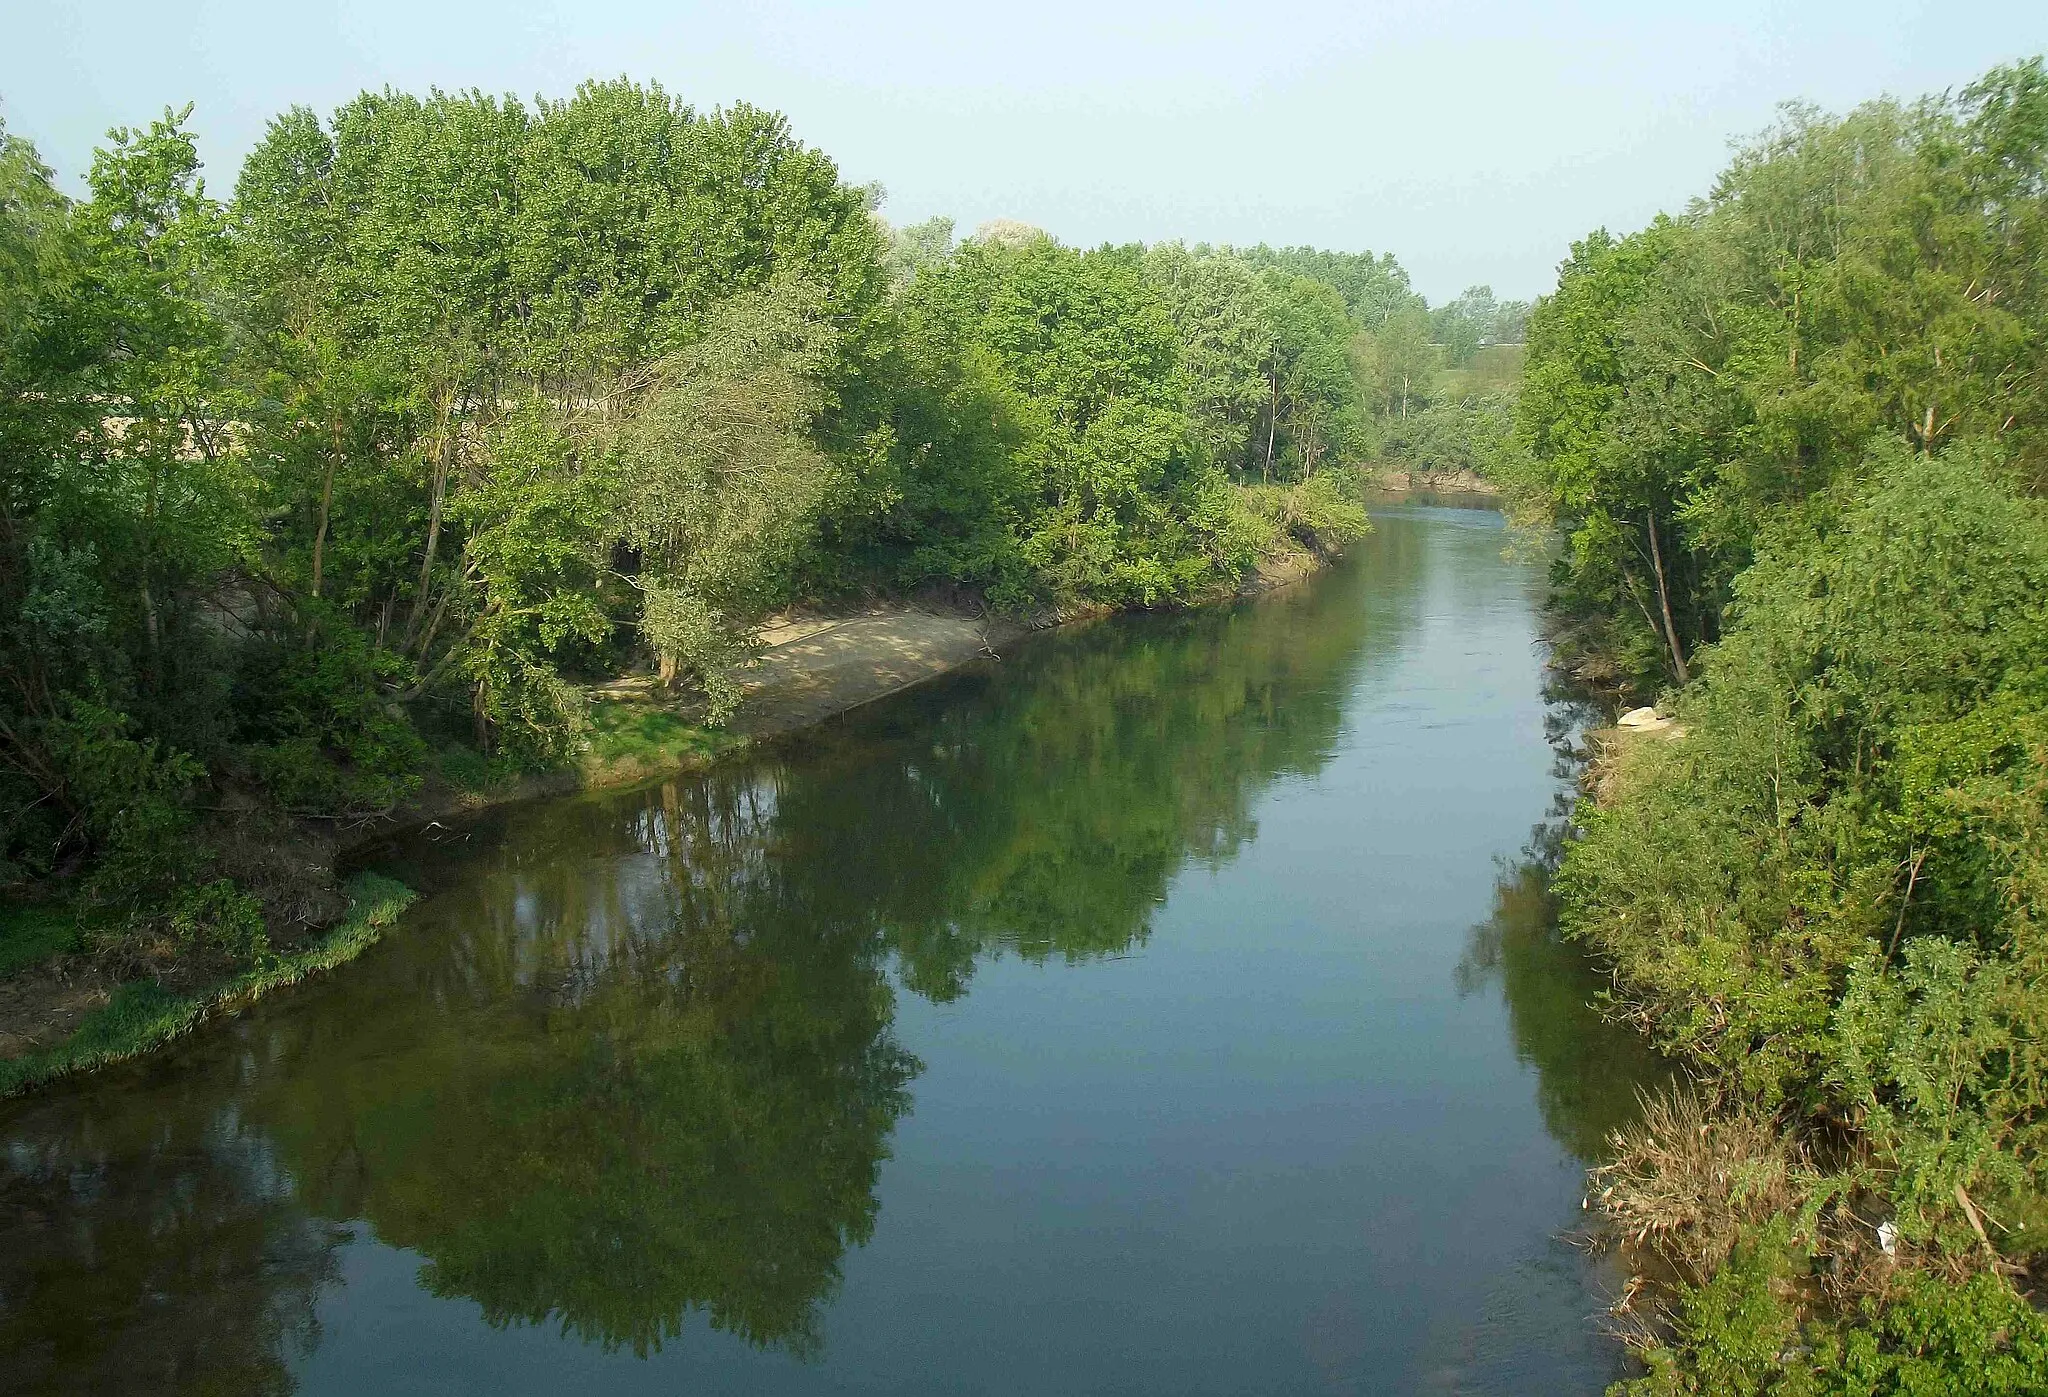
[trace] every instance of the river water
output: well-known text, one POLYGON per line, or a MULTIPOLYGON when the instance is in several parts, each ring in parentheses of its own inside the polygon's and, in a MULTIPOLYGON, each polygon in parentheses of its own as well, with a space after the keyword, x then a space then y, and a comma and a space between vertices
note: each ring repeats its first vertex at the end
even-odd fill
POLYGON ((1610 1276, 1559 1236, 1578 1222, 1583 1166, 1631 1105, 1643 1055, 1585 1008, 1597 982, 1555 936, 1531 842, 1561 789, 1536 637, 1534 569, 1504 560, 1497 514, 1410 506, 1386 511, 1348 561, 1302 586, 1230 609, 1118 619, 1020 642, 999 660, 885 701, 715 772, 635 791, 507 809, 390 855, 423 899, 363 960, 140 1063, 0 1107, 0 1390, 360 1393, 1597 1393, 1619 1365, 1595 1318, 1610 1276))

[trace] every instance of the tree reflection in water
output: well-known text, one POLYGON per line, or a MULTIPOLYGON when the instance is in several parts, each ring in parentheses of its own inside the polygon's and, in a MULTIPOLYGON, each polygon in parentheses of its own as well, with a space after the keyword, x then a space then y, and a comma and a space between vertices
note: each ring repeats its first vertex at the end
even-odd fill
POLYGON ((0 1387, 8 1391, 289 1393, 288 1361, 318 1343, 315 1298, 337 1276, 332 1250, 349 1231, 304 1211, 264 1132, 244 1124, 234 1106, 178 1102, 165 1114, 121 1113, 68 1137, 8 1141, 0 1186, 0 1387))
POLYGON ((1472 929, 1457 975, 1460 993, 1471 993, 1497 981, 1504 1001, 1517 1060, 1536 1069, 1538 1104, 1547 1132, 1581 1162, 1590 1167, 1602 1161, 1609 1133, 1636 1117, 1641 1090, 1668 1075, 1670 1068, 1633 1029, 1604 1020, 1597 1005, 1608 984, 1582 948, 1562 936, 1550 882, 1562 852, 1586 756, 1583 734, 1595 711, 1584 697, 1552 691, 1546 722, 1561 787, 1548 817, 1535 827, 1521 858, 1497 872, 1492 916, 1472 929))
MULTIPOLYGON (((345 972, 210 1031, 168 1058, 18 1103, 0 1123, 0 1343, 23 1390, 90 1389, 116 1373, 130 1389, 283 1392, 292 1356, 319 1341, 314 1306, 352 1219, 423 1258, 418 1282, 433 1294, 474 1300, 492 1325, 552 1323, 582 1340, 645 1354, 682 1335, 691 1316, 761 1346, 814 1354, 844 1253, 873 1234, 878 1174, 920 1065, 893 1036, 895 984, 939 1001, 965 993, 979 959, 998 954, 1083 961, 1139 943, 1181 866, 1229 861, 1253 834, 1252 799, 1279 774, 1314 774, 1333 752, 1368 624, 1354 587, 1311 587, 1236 610, 1131 620, 1041 641, 1000 666, 900 700, 748 763, 640 792, 499 811, 439 849, 413 850, 393 869, 429 893, 388 941, 345 972)), ((1375 613, 1379 644, 1399 643, 1399 607, 1375 613)))

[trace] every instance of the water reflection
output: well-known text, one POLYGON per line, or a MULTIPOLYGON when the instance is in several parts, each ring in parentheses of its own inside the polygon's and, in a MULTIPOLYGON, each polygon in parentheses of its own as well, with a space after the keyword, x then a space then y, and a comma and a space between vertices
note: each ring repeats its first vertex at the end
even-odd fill
POLYGON ((1516 1057, 1537 1072, 1538 1103, 1547 1131, 1582 1164, 1602 1163, 1608 1135, 1635 1116, 1640 1091, 1671 1070, 1638 1033, 1603 1018, 1597 1006, 1608 984, 1581 947, 1565 940, 1558 923, 1558 905, 1551 886, 1569 832, 1580 776, 1588 756, 1584 735, 1598 713, 1588 696, 1558 687, 1546 693, 1546 735, 1554 753, 1558 792, 1545 818, 1534 827, 1521 857, 1500 868, 1494 883, 1492 915, 1473 929, 1455 975, 1462 995, 1497 983, 1505 1003, 1516 1057))
MULTIPOLYGON (((492 1326, 551 1324, 589 1343, 646 1355, 700 1322, 800 1356, 814 1354, 844 1254, 874 1231, 876 1181, 920 1065, 894 1037, 896 984, 938 1002, 960 997, 987 956, 1080 960, 1122 953, 1145 938, 1171 879, 1190 860, 1220 867, 1253 837, 1252 798, 1280 775, 1314 775, 1334 749, 1370 614, 1350 589, 1310 588, 1233 611, 1128 621, 1038 642, 997 666, 882 707, 750 764, 632 794, 502 811, 442 844, 394 859, 394 871, 430 892, 396 936, 346 972, 207 1032, 165 1059, 15 1104, 0 1121, 0 1351, 19 1390, 288 1391, 290 1361, 320 1341, 313 1306, 354 1220, 422 1258, 421 1288, 474 1301, 492 1326)), ((1379 613, 1379 641, 1398 644, 1399 627, 1379 613)))
MULTIPOLYGON (((1577 1204, 1578 1171, 1547 1135, 1584 1159, 1630 1104, 1641 1051, 1588 1009, 1599 983, 1556 936, 1544 876, 1556 820, 1485 896, 1487 858, 1513 846, 1546 797, 1526 576, 1499 562, 1497 520, 1443 513, 1391 520, 1342 574, 1235 611, 1126 619, 1035 641, 997 663, 854 716, 701 779, 498 812, 388 860, 424 896, 397 934, 349 969, 212 1028, 161 1060, 0 1108, 0 1388, 33 1392, 370 1390, 429 1372, 510 1391, 679 1385, 754 1391, 985 1389, 1085 1390, 1596 1390, 1606 1372, 1573 1254, 1546 1241, 1577 1204)), ((1576 718, 1553 705, 1550 736, 1568 740, 1576 718)))
POLYGON ((1634 1117, 1639 1088, 1659 1075, 1662 1065, 1638 1034, 1603 1019, 1595 1006, 1607 984, 1579 947, 1565 940, 1558 929, 1549 865, 1529 858, 1503 870, 1495 883, 1493 916, 1474 929, 1457 973, 1464 992, 1497 983, 1507 1008, 1516 1057, 1537 1072, 1537 1099, 1547 1131, 1582 1163, 1600 1163, 1608 1134, 1634 1117))
POLYGON ((6 1391, 287 1393, 291 1388, 287 1363, 319 1341, 313 1302, 336 1275, 332 1252, 348 1231, 304 1211, 264 1132, 247 1127, 233 1107, 186 1109, 176 1104, 164 1115, 129 1113, 66 1134, 9 1140, 0 1177, 0 1355, 6 1391))

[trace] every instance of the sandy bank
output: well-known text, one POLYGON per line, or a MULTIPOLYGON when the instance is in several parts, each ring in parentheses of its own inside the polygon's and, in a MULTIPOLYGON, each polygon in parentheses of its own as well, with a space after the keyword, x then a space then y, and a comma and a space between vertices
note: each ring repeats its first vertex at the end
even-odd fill
POLYGON ((1490 479, 1468 470, 1436 472, 1408 470, 1397 466, 1383 466, 1374 473, 1373 482, 1380 490, 1403 494, 1417 493, 1472 496, 1499 497, 1503 491, 1490 479))

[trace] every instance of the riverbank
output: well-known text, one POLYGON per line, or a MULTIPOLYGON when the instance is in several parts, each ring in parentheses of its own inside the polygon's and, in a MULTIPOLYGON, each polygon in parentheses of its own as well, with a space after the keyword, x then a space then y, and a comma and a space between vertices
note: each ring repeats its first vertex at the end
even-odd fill
POLYGON ((1378 469, 1371 477, 1374 485, 1381 490, 1407 495, 1421 494, 1483 497, 1488 503, 1499 499, 1502 493, 1501 487, 1494 481, 1472 470, 1432 471, 1418 471, 1387 465, 1378 469))
MULTIPOLYGON (((429 773, 420 793, 382 820, 340 832, 303 824, 279 830, 294 862, 308 866, 318 882, 360 849, 496 805, 617 787, 707 767, 767 738, 794 731, 951 671, 1055 619, 993 618, 956 609, 898 603, 840 615, 800 610, 772 618, 756 632, 760 651, 739 682, 745 697, 732 724, 718 729, 703 724, 700 704, 667 696, 651 676, 632 676, 588 688, 590 739, 576 759, 558 768, 491 781, 464 781, 462 766, 447 760, 429 773)), ((338 921, 301 926, 297 938, 281 938, 253 970, 177 954, 149 960, 95 955, 69 912, 51 908, 42 925, 4 939, 23 950, 13 965, 0 965, 0 1098, 66 1075, 134 1057, 164 1045, 216 1014, 233 1013, 270 991, 346 962, 367 948, 412 897, 402 886, 356 876, 344 884, 338 921)))
POLYGON ((702 703, 668 693, 653 675, 629 675, 585 689, 590 727, 584 751, 558 769, 468 783, 444 769, 431 777, 420 793, 376 827, 343 842, 340 854, 416 827, 502 804, 636 784, 657 777, 703 769, 760 741, 808 726, 951 671, 1023 635, 1069 618, 1004 618, 933 604, 885 603, 848 613, 798 609, 771 618, 754 632, 759 651, 737 679, 743 698, 731 722, 718 728, 705 724, 702 703))
MULTIPOLYGON (((767 739, 808 727, 982 659, 1028 634, 1109 614, 1107 608, 1009 617, 928 601, 883 603, 846 613, 800 608, 769 618, 755 633, 759 650, 740 678, 743 701, 731 724, 717 729, 704 724, 701 704, 669 696, 652 676, 628 676, 586 689, 591 729, 585 749, 571 762, 550 771, 466 782, 460 765, 444 761, 414 798, 382 820, 340 832, 299 828, 287 854, 318 869, 343 866, 355 850, 493 806, 634 784, 707 768, 767 739)), ((173 1040, 209 1018, 238 1011, 270 991, 344 963, 372 944, 412 897, 402 886, 359 876, 344 884, 339 920, 304 925, 298 938, 275 945, 256 968, 144 965, 93 956, 76 925, 57 926, 36 964, 0 965, 0 1098, 68 1074, 139 1056, 173 1040)), ((1335 555, 1297 549, 1266 558, 1234 588, 1209 599, 1211 604, 1258 594, 1307 579, 1335 555)))
MULTIPOLYGON (((183 993, 154 978, 135 979, 101 991, 98 1004, 82 1009, 73 996, 60 996, 61 1009, 76 1016, 75 1027, 52 1045, 0 1060, 0 1099, 63 1076, 133 1058, 168 1043, 211 1017, 235 1012, 270 991, 347 962, 376 941, 414 899, 414 893, 402 884, 371 874, 358 874, 344 885, 348 910, 340 921, 305 944, 216 984, 183 993)), ((0 994, 15 987, 0 983, 0 994)))
MULTIPOLYGON (((803 729, 989 656, 1028 634, 1115 614, 1113 608, 1099 606, 1013 615, 930 600, 880 603, 849 612, 797 607, 767 619, 754 633, 759 650, 737 680, 744 698, 730 723, 718 729, 705 725, 701 704, 666 694, 652 675, 632 675, 588 688, 592 736, 576 761, 556 770, 476 786, 437 780, 381 827, 344 844, 342 853, 412 827, 511 802, 627 786, 666 775, 702 770, 766 739, 803 729)), ((1227 603, 1301 582, 1325 567, 1338 553, 1294 548, 1264 558, 1234 586, 1204 599, 1203 605, 1227 603)))
POLYGON ((735 1392, 1002 1390, 1023 1356, 1045 1390, 1316 1390, 1595 1394, 1616 1372, 1616 1351, 1589 1323, 1609 1271, 1551 1237, 1582 1218, 1574 1154, 1634 1101, 1625 1042, 1580 1008, 1595 988, 1546 937, 1541 892, 1512 862, 1556 793, 1528 563, 1504 558, 1496 515, 1395 507, 1341 563, 1255 603, 1079 623, 996 647, 1001 657, 675 782, 526 805, 408 842, 378 869, 423 891, 384 942, 342 971, 193 1034, 170 1052, 0 1106, 0 1146, 23 1162, 0 1217, 0 1252, 19 1258, 21 1381, 32 1388, 119 1387, 141 1337, 175 1331, 195 1355, 178 1377, 255 1388, 253 1353, 305 1394, 352 1390, 421 1370, 452 1386, 705 1388, 735 1392), (321 1322, 303 1344, 267 1323, 290 1304, 321 1322))

